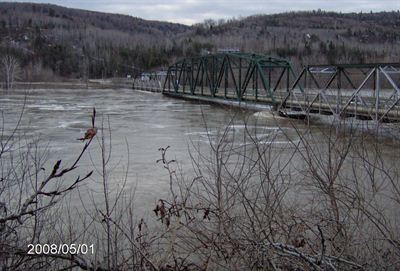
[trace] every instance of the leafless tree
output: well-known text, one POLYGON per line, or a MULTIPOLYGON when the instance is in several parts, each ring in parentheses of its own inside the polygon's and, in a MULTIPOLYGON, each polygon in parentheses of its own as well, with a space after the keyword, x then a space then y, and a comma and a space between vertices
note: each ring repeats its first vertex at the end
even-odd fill
POLYGON ((10 54, 7 54, 0 58, 1 68, 2 72, 4 76, 4 88, 7 89, 11 89, 13 86, 14 80, 18 78, 20 72, 20 68, 19 63, 16 57, 10 54))
MULTIPOLYGON (((10 270, 39 269, 48 266, 53 260, 46 260, 41 257, 27 254, 29 244, 38 244, 53 225, 55 217, 51 217, 51 212, 64 196, 77 188, 81 183, 90 178, 92 170, 82 177, 72 178, 71 174, 77 167, 80 161, 92 142, 93 137, 89 138, 78 155, 71 164, 63 166, 61 159, 54 163, 52 168, 48 169, 48 150, 44 148, 41 141, 26 137, 18 133, 23 115, 22 112, 19 121, 12 128, 2 125, 0 144, 0 163, 1 167, 0 200, 1 211, 0 220, 0 263, 3 269, 10 270)), ((95 118, 95 110, 92 119, 93 125, 95 118)))
POLYGON ((195 178, 187 180, 180 175, 175 161, 167 158, 167 148, 162 149, 162 163, 171 176, 171 199, 161 199, 155 210, 160 220, 166 227, 166 238, 175 252, 170 254, 171 266, 183 265, 194 270, 293 270, 297 268, 304 270, 397 270, 399 266, 398 257, 399 236, 394 213, 398 206, 398 171, 386 161, 381 152, 382 145, 375 147, 367 136, 354 129, 341 127, 340 123, 319 129, 300 129, 298 124, 288 127, 279 127, 279 133, 285 137, 287 143, 281 144, 277 139, 277 133, 272 133, 266 138, 247 126, 243 134, 233 131, 231 122, 218 138, 209 136, 210 145, 208 151, 197 147, 192 155, 195 178), (387 205, 392 206, 391 210, 383 209, 387 205))

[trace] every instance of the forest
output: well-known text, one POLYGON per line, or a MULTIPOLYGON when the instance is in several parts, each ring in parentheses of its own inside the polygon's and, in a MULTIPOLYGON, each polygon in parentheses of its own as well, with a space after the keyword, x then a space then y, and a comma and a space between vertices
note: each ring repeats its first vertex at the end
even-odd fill
POLYGON ((180 24, 156 21, 150 21, 125 15, 111 14, 67 8, 48 4, 10 3, 0 3, 0 55, 14 56, 18 65, 18 77, 23 81, 52 80, 61 80, 65 78, 91 78, 124 77, 129 74, 135 76, 144 71, 165 69, 177 59, 215 52, 229 48, 246 52, 275 56, 289 59, 295 67, 310 64, 341 63, 395 62, 400 57, 400 11, 373 13, 339 13, 320 11, 296 12, 268 15, 257 15, 244 18, 233 18, 229 20, 209 20, 190 26, 180 24))

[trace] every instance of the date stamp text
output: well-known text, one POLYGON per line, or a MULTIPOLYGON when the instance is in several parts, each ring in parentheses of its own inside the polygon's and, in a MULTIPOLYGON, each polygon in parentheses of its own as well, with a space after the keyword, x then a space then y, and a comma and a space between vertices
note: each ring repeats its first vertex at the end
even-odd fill
POLYGON ((27 254, 30 255, 68 255, 66 254, 73 255, 81 255, 94 254, 94 246, 93 244, 89 245, 85 244, 77 244, 73 243, 75 244, 28 244, 28 250, 27 254))

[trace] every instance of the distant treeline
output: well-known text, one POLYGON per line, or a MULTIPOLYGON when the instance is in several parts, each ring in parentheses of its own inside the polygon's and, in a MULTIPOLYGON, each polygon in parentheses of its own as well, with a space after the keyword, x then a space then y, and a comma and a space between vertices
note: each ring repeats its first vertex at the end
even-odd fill
POLYGON ((24 80, 44 80, 59 77, 71 78, 125 76, 129 74, 135 75, 144 70, 165 68, 180 58, 194 56, 227 48, 234 48, 244 51, 288 58, 297 66, 305 64, 331 63, 394 62, 399 61, 400 53, 400 11, 375 13, 355 13, 345 14, 319 11, 287 13, 272 15, 258 15, 242 19, 220 20, 207 20, 202 23, 191 26, 155 21, 148 21, 128 16, 65 8, 56 5, 21 3, 0 3, 0 55, 12 54, 17 58, 22 69, 20 75, 24 80))

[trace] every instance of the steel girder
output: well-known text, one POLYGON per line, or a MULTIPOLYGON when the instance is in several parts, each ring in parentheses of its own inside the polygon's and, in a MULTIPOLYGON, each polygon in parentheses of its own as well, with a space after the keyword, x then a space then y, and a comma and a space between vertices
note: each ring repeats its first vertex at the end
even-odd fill
POLYGON ((299 75, 294 82, 286 96, 282 101, 279 109, 284 111, 291 110, 299 110, 305 113, 317 113, 335 115, 342 117, 351 117, 355 116, 360 118, 374 120, 377 122, 400 120, 400 63, 375 63, 371 64, 351 64, 329 65, 318 65, 306 66, 299 75))
POLYGON ((177 94, 185 94, 218 97, 240 101, 244 100, 259 101, 264 101, 275 104, 279 104, 277 97, 277 90, 282 90, 289 91, 291 83, 294 79, 295 75, 289 61, 282 59, 261 55, 242 53, 220 53, 216 54, 211 54, 199 57, 187 58, 180 61, 169 67, 166 79, 163 86, 163 93, 170 92, 177 94))

